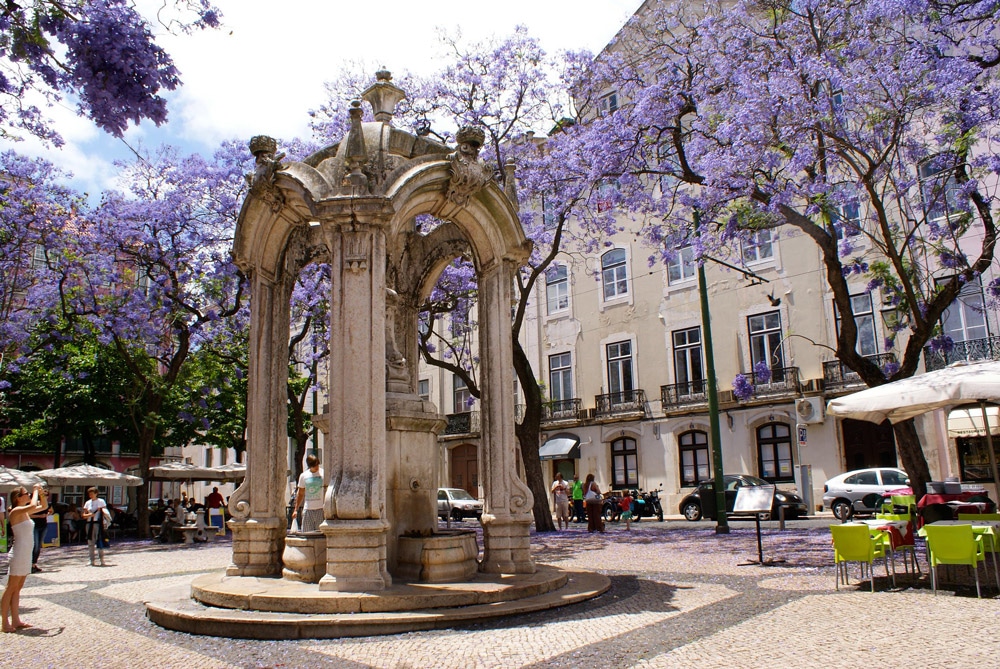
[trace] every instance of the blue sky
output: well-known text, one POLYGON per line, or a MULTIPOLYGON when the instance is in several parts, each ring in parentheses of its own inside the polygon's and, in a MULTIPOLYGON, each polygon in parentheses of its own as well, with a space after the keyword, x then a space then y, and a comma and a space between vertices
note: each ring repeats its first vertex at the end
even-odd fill
MULTIPOLYGON (((123 141, 107 135, 73 112, 71 102, 44 109, 67 144, 58 150, 30 139, 15 143, 0 143, 27 155, 42 156, 75 175, 70 184, 94 198, 100 191, 114 187, 114 160, 130 158, 130 146, 152 148, 168 143, 188 152, 208 153, 223 140, 265 134, 281 138, 308 137, 308 112, 324 102, 323 82, 331 79, 344 62, 359 62, 397 72, 429 72, 439 65, 433 60, 440 52, 437 28, 472 41, 511 33, 516 25, 524 24, 549 53, 585 47, 597 53, 641 4, 643 0, 583 0, 573 3, 544 0, 506 0, 500 4, 461 0, 383 0, 375 4, 333 0, 215 0, 223 15, 223 28, 190 35, 172 35, 159 30, 158 41, 171 54, 181 72, 183 86, 169 95, 169 122, 159 128, 148 122, 129 129, 123 141)), ((139 7, 151 17, 163 0, 138 0, 139 7)))

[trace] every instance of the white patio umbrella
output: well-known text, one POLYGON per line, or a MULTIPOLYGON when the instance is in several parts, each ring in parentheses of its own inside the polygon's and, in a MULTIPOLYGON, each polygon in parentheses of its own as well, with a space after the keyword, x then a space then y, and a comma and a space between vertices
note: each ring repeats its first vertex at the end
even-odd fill
POLYGON ((223 478, 217 480, 229 482, 242 481, 246 475, 246 463, 230 463, 213 468, 222 474, 223 478))
MULTIPOLYGON (((894 424, 934 410, 949 409, 964 405, 975 404, 979 406, 984 424, 990 426, 986 404, 1000 402, 1000 361, 983 361, 979 362, 957 362, 945 368, 868 389, 832 400, 827 404, 827 414, 879 423, 886 419, 894 424)), ((985 434, 994 482, 1000 492, 1000 480, 993 446, 992 429, 985 429, 985 434)))
POLYGON ((142 478, 86 464, 80 464, 71 466, 37 471, 33 473, 49 484, 55 486, 102 486, 114 485, 130 487, 136 487, 143 483, 142 478))
POLYGON ((170 462, 150 468, 150 480, 187 481, 216 481, 223 482, 239 480, 245 477, 246 468, 244 464, 237 463, 215 467, 200 466, 181 462, 170 462))
POLYGON ((5 494, 18 487, 24 487, 30 491, 36 483, 43 483, 42 479, 35 475, 35 473, 0 466, 0 493, 5 494))

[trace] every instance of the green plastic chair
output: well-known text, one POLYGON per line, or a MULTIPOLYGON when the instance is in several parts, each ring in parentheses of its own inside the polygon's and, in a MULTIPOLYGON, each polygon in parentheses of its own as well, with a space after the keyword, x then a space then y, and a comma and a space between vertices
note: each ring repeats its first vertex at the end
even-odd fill
POLYGON ((916 505, 916 499, 915 495, 893 495, 891 498, 891 503, 896 506, 903 506, 908 507, 916 505))
MULTIPOLYGON (((835 563, 837 570, 836 589, 838 590, 842 579, 845 586, 849 584, 848 577, 848 566, 850 562, 857 562, 861 564, 862 579, 865 574, 865 565, 867 565, 873 593, 875 589, 873 567, 874 561, 880 558, 884 561, 887 578, 891 578, 885 546, 880 535, 873 537, 867 525, 842 524, 830 526, 835 554, 835 563)), ((894 584, 894 574, 892 578, 894 584)))
MULTIPOLYGON (((1000 572, 998 572, 998 557, 1000 557, 1000 536, 995 529, 992 534, 981 535, 977 535, 983 542, 983 547, 984 553, 991 553, 993 558, 993 563, 996 581, 998 589, 1000 589, 1000 572)), ((978 521, 1000 521, 1000 514, 996 513, 984 513, 980 514, 972 513, 958 513, 958 520, 970 521, 974 524, 978 521)))
POLYGON ((974 535, 971 525, 926 525, 924 528, 926 535, 932 579, 932 587, 936 596, 937 588, 937 565, 942 564, 970 565, 976 580, 977 597, 981 597, 980 586, 977 567, 985 558, 982 538, 974 535))
POLYGON ((978 520, 983 520, 1000 521, 1000 513, 983 513, 979 514, 971 513, 958 513, 958 520, 969 520, 973 521, 978 520))

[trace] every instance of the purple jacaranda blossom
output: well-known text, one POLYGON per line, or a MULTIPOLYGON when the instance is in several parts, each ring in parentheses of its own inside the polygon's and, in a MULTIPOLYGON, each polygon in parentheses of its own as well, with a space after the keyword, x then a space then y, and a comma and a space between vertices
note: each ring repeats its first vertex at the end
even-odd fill
POLYGON ((734 397, 735 397, 740 401, 747 401, 754 395, 754 386, 745 374, 740 373, 735 376, 732 385, 734 397))

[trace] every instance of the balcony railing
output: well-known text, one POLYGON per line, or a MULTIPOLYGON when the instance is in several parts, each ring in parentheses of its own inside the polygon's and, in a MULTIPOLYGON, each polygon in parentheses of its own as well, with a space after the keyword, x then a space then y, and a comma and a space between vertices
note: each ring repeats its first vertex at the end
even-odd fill
POLYGON ((580 418, 581 406, 581 399, 576 398, 553 401, 542 404, 541 420, 545 421, 566 420, 577 420, 580 418))
POLYGON ((929 346, 924 348, 924 360, 926 371, 932 371, 943 368, 952 363, 963 361, 1000 360, 1000 336, 992 336, 986 338, 954 342, 951 349, 946 352, 941 350, 933 351, 929 346))
MULTIPOLYGON (((859 375, 848 367, 838 360, 823 361, 824 389, 833 390, 854 386, 865 385, 859 375)), ((888 364, 896 362, 895 354, 890 353, 864 356, 879 367, 884 369, 888 364)))
POLYGON ((447 415, 447 424, 444 431, 444 435, 465 434, 475 434, 480 432, 481 427, 480 416, 480 412, 475 411, 473 412, 467 412, 451 414, 447 415))
POLYGON ((661 386, 661 400, 663 409, 666 410, 671 407, 698 405, 707 403, 707 379, 661 386))
POLYGON ((770 380, 766 382, 760 382, 752 371, 743 373, 747 378, 752 380, 754 387, 754 397, 758 398, 772 396, 793 394, 800 392, 799 371, 798 367, 771 368, 770 380))
POLYGON ((614 393, 604 394, 595 396, 595 418, 601 418, 638 413, 645 413, 645 394, 642 388, 614 393))

